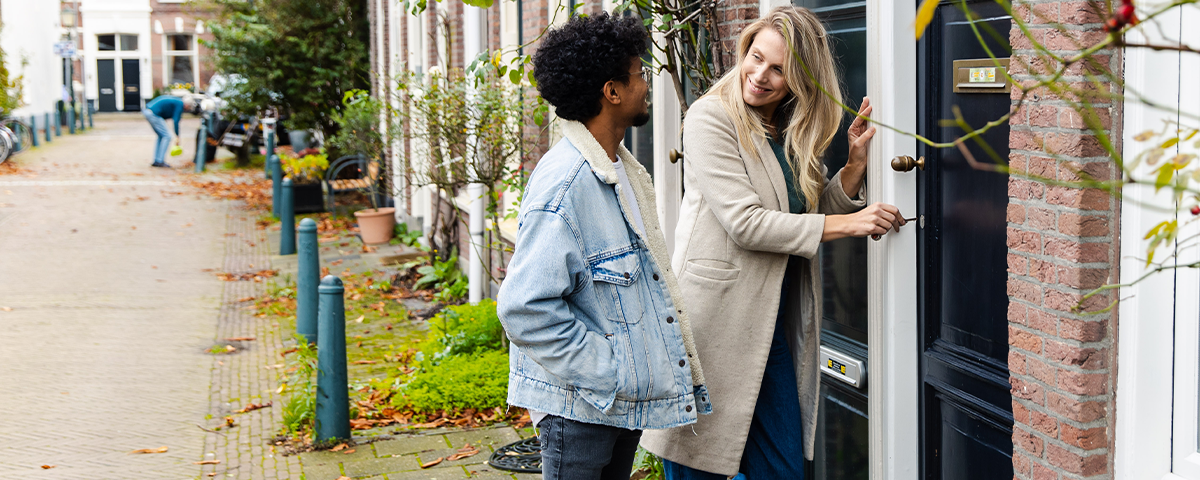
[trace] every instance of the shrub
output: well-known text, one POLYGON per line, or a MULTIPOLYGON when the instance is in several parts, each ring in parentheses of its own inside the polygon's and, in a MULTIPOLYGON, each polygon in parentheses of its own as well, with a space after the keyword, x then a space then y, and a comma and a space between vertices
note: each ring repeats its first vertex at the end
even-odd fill
POLYGON ((508 380, 508 354, 501 350, 486 350, 472 355, 460 355, 447 357, 438 364, 418 372, 402 389, 404 395, 392 401, 407 402, 414 412, 428 414, 441 410, 450 411, 465 409, 483 410, 505 405, 508 380))
POLYGON ((483 350, 498 350, 503 351, 505 347, 503 343, 504 333, 503 327, 498 318, 495 302, 488 298, 476 304, 467 304, 447 307, 430 321, 430 329, 427 342, 428 346, 433 347, 440 356, 470 355, 483 350))

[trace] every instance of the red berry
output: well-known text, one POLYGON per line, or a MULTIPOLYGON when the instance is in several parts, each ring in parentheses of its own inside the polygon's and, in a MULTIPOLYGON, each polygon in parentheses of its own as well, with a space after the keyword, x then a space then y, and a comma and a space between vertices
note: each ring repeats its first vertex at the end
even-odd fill
POLYGON ((1117 15, 1123 22, 1123 23, 1136 25, 1138 22, 1136 15, 1135 7, 1130 3, 1126 3, 1118 7, 1117 15))
POLYGON ((1200 205, 1196 205, 1191 208, 1190 211, 1193 215, 1200 215, 1200 205))

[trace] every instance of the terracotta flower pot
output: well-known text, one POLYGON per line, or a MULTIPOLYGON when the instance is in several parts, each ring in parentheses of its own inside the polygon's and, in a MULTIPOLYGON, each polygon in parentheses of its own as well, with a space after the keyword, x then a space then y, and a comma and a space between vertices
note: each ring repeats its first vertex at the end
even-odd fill
POLYGON ((360 210, 353 213, 357 219, 360 231, 360 235, 364 244, 376 244, 388 242, 393 236, 394 232, 395 218, 394 216, 395 208, 389 207, 385 208, 360 210))

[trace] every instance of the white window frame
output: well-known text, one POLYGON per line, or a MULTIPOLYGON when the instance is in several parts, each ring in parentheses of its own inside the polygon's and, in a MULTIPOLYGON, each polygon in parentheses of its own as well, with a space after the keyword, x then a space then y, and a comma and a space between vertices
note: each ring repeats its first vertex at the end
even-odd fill
MULTIPOLYGON (((1185 268, 1161 272, 1121 291, 1118 328, 1119 345, 1114 463, 1116 477, 1134 480, 1200 480, 1200 420, 1197 413, 1200 390, 1200 305, 1195 292, 1200 291, 1200 271, 1185 268)), ((1200 112, 1200 94, 1195 87, 1200 70, 1200 60, 1194 55, 1136 49, 1126 49, 1124 78, 1129 87, 1163 105, 1176 105, 1184 112, 1200 112)), ((1145 273, 1145 232, 1159 222, 1176 218, 1175 207, 1169 193, 1155 194, 1152 188, 1126 186, 1123 197, 1121 227, 1121 283, 1131 282, 1145 273), (1167 212, 1146 208, 1147 204, 1167 207, 1167 212)), ((1162 129, 1164 120, 1176 115, 1127 101, 1124 106, 1123 148, 1125 158, 1132 159, 1147 145, 1132 138, 1141 131, 1162 129)), ((1200 44, 1200 32, 1179 27, 1200 17, 1193 9, 1177 9, 1158 18, 1157 25, 1144 31, 1156 37, 1160 29, 1167 38, 1178 39, 1188 45, 1200 44)), ((1180 250, 1177 265, 1200 261, 1200 248, 1180 250)), ((1200 230, 1196 224, 1186 227, 1180 238, 1196 235, 1200 230)), ((1140 31, 1129 34, 1129 42, 1146 42, 1140 31)), ((1156 256, 1164 259, 1174 246, 1165 246, 1156 256)), ((1169 43, 1161 38, 1152 38, 1149 43, 1169 43)), ((1178 219, 1182 224, 1190 216, 1185 212, 1178 219)))
POLYGON ((161 47, 163 89, 166 90, 174 83, 171 73, 172 65, 171 61, 173 57, 189 57, 192 67, 193 80, 191 82, 198 90, 200 83, 199 81, 198 46, 199 35, 188 32, 179 32, 177 33, 163 33, 161 36, 161 47), (170 50, 171 44, 170 37, 184 35, 191 37, 189 43, 190 49, 185 51, 170 50))
MULTIPOLYGON (((99 60, 114 60, 114 81, 115 99, 118 111, 123 111, 125 101, 123 60, 134 59, 139 60, 139 74, 143 72, 144 65, 141 47, 141 32, 132 33, 112 32, 92 33, 92 41, 96 42, 95 57, 90 62, 95 66, 99 60), (138 37, 138 50, 121 50, 121 35, 133 35, 138 37), (99 36, 114 35, 114 50, 99 50, 99 36)), ((143 83, 141 77, 137 82, 141 90, 143 83)), ((97 86, 97 92, 103 87, 97 86)))

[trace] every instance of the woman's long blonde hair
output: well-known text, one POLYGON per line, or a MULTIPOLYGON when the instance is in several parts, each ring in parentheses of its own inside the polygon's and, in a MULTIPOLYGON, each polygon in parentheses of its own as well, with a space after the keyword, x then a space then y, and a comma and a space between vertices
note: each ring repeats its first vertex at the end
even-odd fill
POLYGON ((837 132, 842 119, 840 82, 829 46, 826 32, 819 19, 807 9, 787 6, 774 8, 767 16, 747 26, 740 35, 737 45, 737 66, 717 81, 705 96, 716 95, 736 125, 739 145, 757 159, 759 139, 767 135, 766 120, 742 100, 743 85, 741 67, 757 34, 771 27, 784 38, 791 50, 786 55, 784 70, 789 92, 775 110, 775 124, 786 137, 785 155, 792 169, 795 183, 804 195, 808 213, 817 211, 825 180, 822 171, 822 156, 837 132), (822 93, 818 83, 829 95, 822 93))

